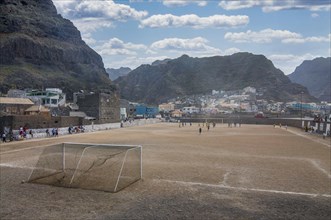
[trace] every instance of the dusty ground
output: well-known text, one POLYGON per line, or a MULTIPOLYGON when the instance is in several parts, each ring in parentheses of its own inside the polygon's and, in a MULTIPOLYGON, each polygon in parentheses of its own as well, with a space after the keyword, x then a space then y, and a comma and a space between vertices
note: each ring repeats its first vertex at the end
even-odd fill
POLYGON ((307 135, 296 129, 291 128, 287 130, 268 126, 244 125, 240 128, 228 128, 224 125, 218 125, 208 132, 204 127, 202 134, 198 134, 197 124, 180 128, 175 124, 164 124, 158 124, 67 136, 63 137, 9 143, 0 145, 0 187, 0 219, 331 219, 331 202, 330 139, 307 135), (62 142, 102 143, 143 145, 143 180, 140 181, 117 193, 108 193, 100 191, 75 189, 25 183, 20 182, 27 179, 45 145, 62 142))

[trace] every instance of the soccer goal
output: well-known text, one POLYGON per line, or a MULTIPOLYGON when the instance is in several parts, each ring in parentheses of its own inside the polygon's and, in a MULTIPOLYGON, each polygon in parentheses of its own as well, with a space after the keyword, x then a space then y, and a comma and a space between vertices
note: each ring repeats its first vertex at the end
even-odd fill
POLYGON ((84 143, 63 143, 46 147, 40 156, 39 159, 28 180, 29 183, 34 183, 45 184, 64 187, 100 190, 110 192, 117 192, 121 190, 142 178, 142 146, 124 145, 96 144, 84 143))

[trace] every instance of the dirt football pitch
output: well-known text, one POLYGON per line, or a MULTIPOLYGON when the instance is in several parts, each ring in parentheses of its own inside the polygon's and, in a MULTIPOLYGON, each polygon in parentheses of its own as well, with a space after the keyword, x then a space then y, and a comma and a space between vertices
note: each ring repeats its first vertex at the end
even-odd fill
POLYGON ((37 139, 0 144, 0 219, 118 219, 331 219, 331 203, 330 138, 323 139, 319 136, 310 135, 294 128, 281 128, 268 125, 245 125, 229 128, 225 125, 218 124, 207 132, 206 126, 202 127, 202 134, 198 132, 198 123, 181 127, 176 123, 161 123, 157 124, 62 136, 55 138, 37 139), (143 145, 143 179, 116 193, 60 187, 22 182, 27 179, 45 146, 64 142, 143 145))

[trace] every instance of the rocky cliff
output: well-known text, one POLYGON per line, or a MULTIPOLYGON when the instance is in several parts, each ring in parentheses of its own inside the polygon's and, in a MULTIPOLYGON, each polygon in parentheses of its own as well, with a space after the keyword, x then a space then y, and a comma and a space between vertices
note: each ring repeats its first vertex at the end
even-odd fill
POLYGON ((107 68, 106 71, 109 75, 109 78, 112 80, 116 80, 118 77, 127 75, 131 70, 129 67, 121 67, 117 69, 113 68, 107 68))
POLYGON ((168 60, 157 65, 143 65, 132 71, 126 76, 118 78, 114 82, 119 86, 122 97, 129 100, 154 104, 159 103, 178 96, 211 93, 212 90, 234 90, 241 89, 248 86, 253 86, 263 93, 262 97, 268 100, 281 101, 285 101, 300 100, 301 95, 301 91, 304 92, 303 99, 309 101, 317 101, 314 97, 310 96, 306 88, 298 84, 291 82, 287 76, 280 70, 275 68, 271 61, 267 59, 262 55, 256 55, 248 53, 239 53, 229 56, 220 56, 201 58, 194 58, 184 55, 176 59, 168 60))
POLYGON ((101 57, 97 53, 87 46, 81 38, 80 33, 71 21, 63 18, 57 13, 56 9, 51 0, 0 0, 0 91, 6 93, 9 88, 17 88, 21 89, 28 88, 57 87, 62 88, 70 96, 72 92, 80 90, 114 90, 106 72, 101 57))
POLYGON ((331 102, 331 58, 324 58, 320 57, 313 60, 308 60, 304 61, 301 65, 297 67, 293 73, 288 76, 294 82, 302 85, 308 88, 309 92, 318 99, 322 101, 326 101, 331 102))

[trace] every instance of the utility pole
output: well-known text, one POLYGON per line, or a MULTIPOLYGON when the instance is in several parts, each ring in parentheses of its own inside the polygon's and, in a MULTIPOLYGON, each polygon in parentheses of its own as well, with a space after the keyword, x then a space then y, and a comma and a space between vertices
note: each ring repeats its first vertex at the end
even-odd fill
POLYGON ((303 105, 303 99, 302 101, 303 97, 303 91, 301 91, 301 101, 300 108, 301 122, 303 127, 303 108, 302 103, 303 105))

